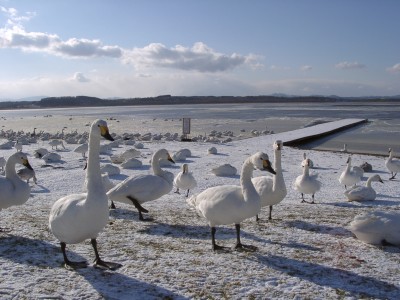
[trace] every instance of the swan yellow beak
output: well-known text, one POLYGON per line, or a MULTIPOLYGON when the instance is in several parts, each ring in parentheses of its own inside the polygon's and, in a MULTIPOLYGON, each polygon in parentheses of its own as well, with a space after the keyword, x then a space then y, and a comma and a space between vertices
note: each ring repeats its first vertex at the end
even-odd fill
POLYGON ((271 162, 268 160, 263 160, 263 166, 264 170, 265 170, 275 175, 276 173, 273 169, 271 165, 271 162))
POLYGON ((101 134, 101 136, 108 140, 113 141, 114 141, 113 137, 110 134, 107 126, 100 126, 101 134))
POLYGON ((22 165, 31 170, 33 170, 33 169, 30 164, 28 160, 26 159, 24 159, 22 165))

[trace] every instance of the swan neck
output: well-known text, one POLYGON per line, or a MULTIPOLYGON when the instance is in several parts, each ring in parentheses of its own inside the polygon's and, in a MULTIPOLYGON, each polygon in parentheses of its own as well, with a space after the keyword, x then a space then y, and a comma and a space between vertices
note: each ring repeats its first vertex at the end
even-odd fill
POLYGON ((153 156, 151 164, 152 168, 154 174, 159 176, 163 174, 164 173, 160 165, 160 156, 156 152, 153 156))
POLYGON ((92 191, 96 192, 99 190, 99 186, 104 186, 100 184, 102 181, 100 169, 100 136, 98 136, 91 131, 89 138, 88 157, 86 173, 87 188, 88 194, 92 191))
POLYGON ((372 182, 372 177, 368 178, 368 179, 366 183, 366 187, 367 187, 371 188, 372 184, 371 186, 372 182))
POLYGON ((10 159, 8 159, 6 163, 5 170, 5 177, 9 179, 20 179, 16 172, 15 167, 16 163, 10 159))
POLYGON ((279 150, 275 150, 274 157, 274 168, 276 173, 273 177, 273 191, 275 191, 279 188, 283 187, 285 185, 282 171, 281 158, 281 151, 279 150))
POLYGON ((260 201, 259 196, 251 180, 254 168, 253 164, 251 162, 250 158, 249 158, 244 162, 241 173, 240 182, 245 202, 246 201, 251 200, 260 201))
POLYGON ((309 176, 309 166, 306 164, 304 167, 303 173, 305 176, 309 176))

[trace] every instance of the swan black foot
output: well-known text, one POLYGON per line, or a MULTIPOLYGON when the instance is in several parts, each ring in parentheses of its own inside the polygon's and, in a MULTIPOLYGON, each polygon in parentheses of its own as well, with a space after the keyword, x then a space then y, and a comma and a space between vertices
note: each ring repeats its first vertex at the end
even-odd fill
POLYGON ((121 267, 122 267, 122 265, 118 263, 108 262, 104 261, 99 258, 100 259, 95 259, 94 263, 94 267, 102 269, 111 270, 116 270, 121 267))
POLYGON ((245 245, 241 243, 236 243, 234 247, 234 250, 241 251, 254 252, 259 249, 255 246, 249 245, 245 245))
POLYGON ((69 260, 67 257, 66 252, 66 243, 62 242, 60 244, 64 260, 64 268, 69 269, 76 270, 74 269, 86 268, 88 265, 89 264, 85 261, 74 262, 69 260))

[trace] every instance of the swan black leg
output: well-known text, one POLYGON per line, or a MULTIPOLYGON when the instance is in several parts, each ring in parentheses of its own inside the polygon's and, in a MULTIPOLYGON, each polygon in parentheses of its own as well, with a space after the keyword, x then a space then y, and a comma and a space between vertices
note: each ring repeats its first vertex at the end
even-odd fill
POLYGON ((220 250, 226 249, 225 248, 216 244, 215 239, 216 228, 215 227, 211 227, 211 233, 212 241, 212 245, 213 251, 220 250))
POLYGON ((130 196, 127 196, 127 198, 131 200, 133 204, 136 208, 138 210, 139 216, 139 220, 142 221, 148 221, 152 219, 144 219, 142 212, 144 213, 148 213, 148 210, 142 207, 138 200, 130 196))
POLYGON ((243 246, 240 239, 240 224, 235 224, 236 232, 236 237, 237 241, 235 247, 235 249, 242 248, 243 248, 243 246))
POLYGON ((96 257, 94 261, 95 265, 95 267, 100 267, 111 270, 115 270, 122 266, 121 264, 103 261, 100 257, 98 251, 97 247, 97 243, 96 239, 91 239, 91 243, 93 247, 95 253, 95 257, 96 257))
POLYGON ((174 193, 180 194, 179 189, 178 187, 174 193))
POLYGON ((272 211, 273 207, 271 204, 269 207, 269 220, 272 220, 272 211))
POLYGON ((256 216, 256 221, 257 223, 260 219, 258 213, 256 216))
POLYGON ((111 201, 110 209, 116 209, 116 207, 113 201, 111 201))
POLYGON ((190 190, 188 188, 186 195, 187 198, 189 194, 189 192, 190 190))
POLYGON ((64 267, 67 268, 77 269, 82 268, 86 268, 88 264, 87 263, 86 261, 74 262, 70 261, 67 257, 66 252, 66 243, 64 242, 60 242, 60 244, 64 260, 64 267))

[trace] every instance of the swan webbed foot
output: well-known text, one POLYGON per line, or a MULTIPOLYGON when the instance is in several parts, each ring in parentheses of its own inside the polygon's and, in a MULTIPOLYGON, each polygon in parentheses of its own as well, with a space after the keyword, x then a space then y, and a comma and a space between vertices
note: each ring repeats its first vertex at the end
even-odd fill
POLYGON ((213 244, 213 250, 214 252, 218 251, 223 252, 228 252, 229 250, 229 248, 227 247, 222 246, 215 244, 213 244))
POLYGON ((174 193, 180 194, 179 189, 178 187, 174 193))
POLYGON ((116 270, 121 267, 122 267, 122 264, 110 262, 103 261, 103 260, 99 258, 100 259, 95 259, 94 263, 94 267, 96 268, 110 270, 116 270))
POLYGON ((81 261, 75 262, 68 260, 66 262, 65 260, 63 265, 65 269, 69 270, 73 270, 85 268, 89 265, 88 264, 86 261, 81 261))
POLYGON ((241 251, 254 252, 259 249, 255 246, 242 244, 243 243, 236 243, 234 247, 234 250, 241 251))
POLYGON ((110 209, 116 209, 116 207, 113 201, 111 201, 110 209))

